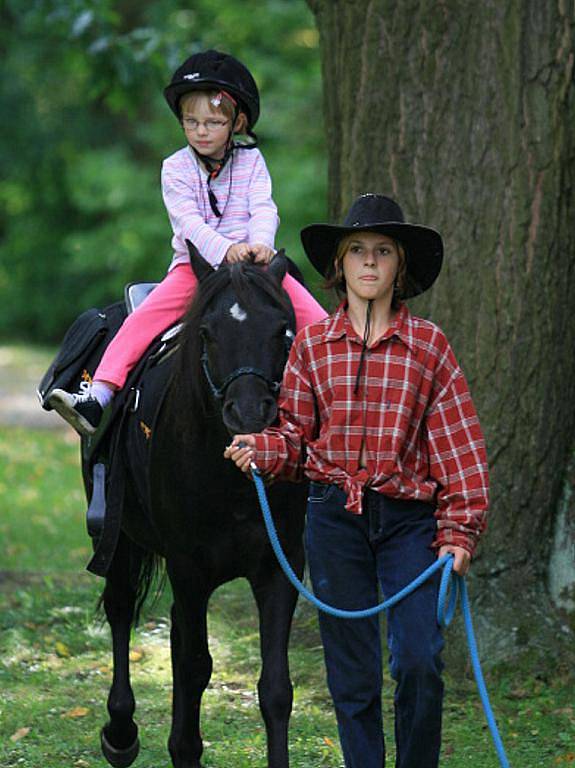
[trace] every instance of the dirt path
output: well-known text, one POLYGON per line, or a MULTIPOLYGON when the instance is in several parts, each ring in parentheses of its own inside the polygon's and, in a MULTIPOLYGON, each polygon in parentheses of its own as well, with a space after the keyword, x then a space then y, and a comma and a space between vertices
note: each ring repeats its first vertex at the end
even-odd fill
POLYGON ((53 351, 18 345, 0 345, 0 429, 4 426, 18 426, 36 429, 70 429, 62 419, 52 412, 47 412, 42 409, 36 395, 36 389, 53 356, 53 351))

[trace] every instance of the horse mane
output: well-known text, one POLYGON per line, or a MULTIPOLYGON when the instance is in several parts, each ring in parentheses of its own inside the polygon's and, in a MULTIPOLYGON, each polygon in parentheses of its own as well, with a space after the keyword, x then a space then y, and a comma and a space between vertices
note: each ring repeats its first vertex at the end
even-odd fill
POLYGON ((186 407, 198 415, 207 413, 209 409, 209 399, 201 364, 201 357, 203 349, 201 336, 198 332, 204 314, 215 297, 231 285, 233 292, 240 302, 247 306, 257 303, 258 295, 262 291, 278 306, 284 310, 294 330, 296 322, 294 310, 289 296, 273 277, 269 276, 262 266, 246 262, 239 262, 232 264, 223 263, 220 267, 199 283, 195 294, 183 319, 183 326, 178 357, 175 363, 171 389, 175 400, 186 403, 186 407))

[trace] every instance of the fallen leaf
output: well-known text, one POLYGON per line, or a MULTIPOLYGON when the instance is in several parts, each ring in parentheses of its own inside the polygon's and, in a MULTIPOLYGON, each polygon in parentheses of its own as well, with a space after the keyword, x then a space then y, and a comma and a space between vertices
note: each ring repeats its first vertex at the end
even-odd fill
POLYGON ((62 718, 78 718, 86 716, 89 713, 89 709, 85 707, 76 707, 70 710, 69 710, 61 715, 62 718))
POLYGON ((17 730, 10 738, 11 741, 16 742, 25 737, 31 731, 30 727, 22 727, 17 730))
POLYGON ((71 656, 70 651, 68 647, 61 641, 57 641, 55 644, 55 648, 56 654, 60 657, 67 658, 71 656))
POLYGON ((323 739, 326 744, 327 745, 331 748, 335 749, 336 747, 333 741, 328 737, 325 737, 324 735, 323 739))
POLYGON ((506 694, 506 698, 516 700, 520 700, 528 698, 532 695, 530 692, 524 689, 520 688, 515 689, 510 691, 506 694))
POLYGON ((130 652, 129 656, 129 660, 132 662, 138 662, 142 659, 144 655, 143 651, 142 651, 138 649, 134 649, 130 652))

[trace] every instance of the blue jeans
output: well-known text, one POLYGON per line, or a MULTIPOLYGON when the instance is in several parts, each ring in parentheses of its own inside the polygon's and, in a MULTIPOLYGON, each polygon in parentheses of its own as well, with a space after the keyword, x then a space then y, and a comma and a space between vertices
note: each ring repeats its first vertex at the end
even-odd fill
MULTIPOLYGON (((430 548, 437 528, 432 505, 421 502, 392 499, 369 490, 364 495, 364 513, 358 516, 345 510, 346 495, 336 486, 311 483, 307 509, 306 544, 311 580, 315 594, 324 601, 341 609, 361 609, 373 606, 380 600, 378 585, 386 598, 396 593, 436 560, 436 553, 430 548)), ((439 760, 443 691, 441 654, 443 638, 435 616, 440 576, 436 575, 389 611, 387 617, 390 672, 396 682, 395 711, 396 768, 436 768, 439 760)), ((379 616, 362 619, 339 619, 320 611, 319 620, 329 688, 334 704, 346 768, 384 768, 385 756, 381 706, 382 666, 379 616)))

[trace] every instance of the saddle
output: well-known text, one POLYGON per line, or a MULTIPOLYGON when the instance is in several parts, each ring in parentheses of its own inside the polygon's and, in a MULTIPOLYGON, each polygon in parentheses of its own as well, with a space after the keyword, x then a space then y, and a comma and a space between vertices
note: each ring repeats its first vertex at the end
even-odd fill
POLYGON ((91 308, 78 316, 67 331, 62 341, 59 351, 42 378, 37 390, 37 394, 41 405, 45 410, 53 410, 48 402, 51 392, 58 387, 73 392, 83 391, 89 387, 94 373, 106 348, 119 329, 127 315, 137 307, 155 287, 157 283, 133 283, 125 287, 124 300, 115 303, 104 309, 91 308))
MULTIPOLYGON (((170 328, 152 343, 108 408, 95 435, 82 438, 81 445, 83 471, 89 503, 86 516, 87 528, 93 544, 94 553, 86 569, 99 576, 105 576, 109 569, 119 538, 125 487, 124 453, 128 451, 132 461, 143 467, 136 480, 136 493, 143 509, 149 512, 148 464, 157 415, 160 409, 172 369, 172 355, 178 346, 181 323, 170 328)), ((94 373, 107 346, 120 327, 127 314, 135 310, 157 283, 136 283, 126 286, 124 300, 103 309, 90 309, 80 315, 67 331, 57 355, 42 378, 38 388, 40 403, 45 410, 51 410, 48 400, 53 389, 59 387, 76 393, 90 387, 94 373)))

